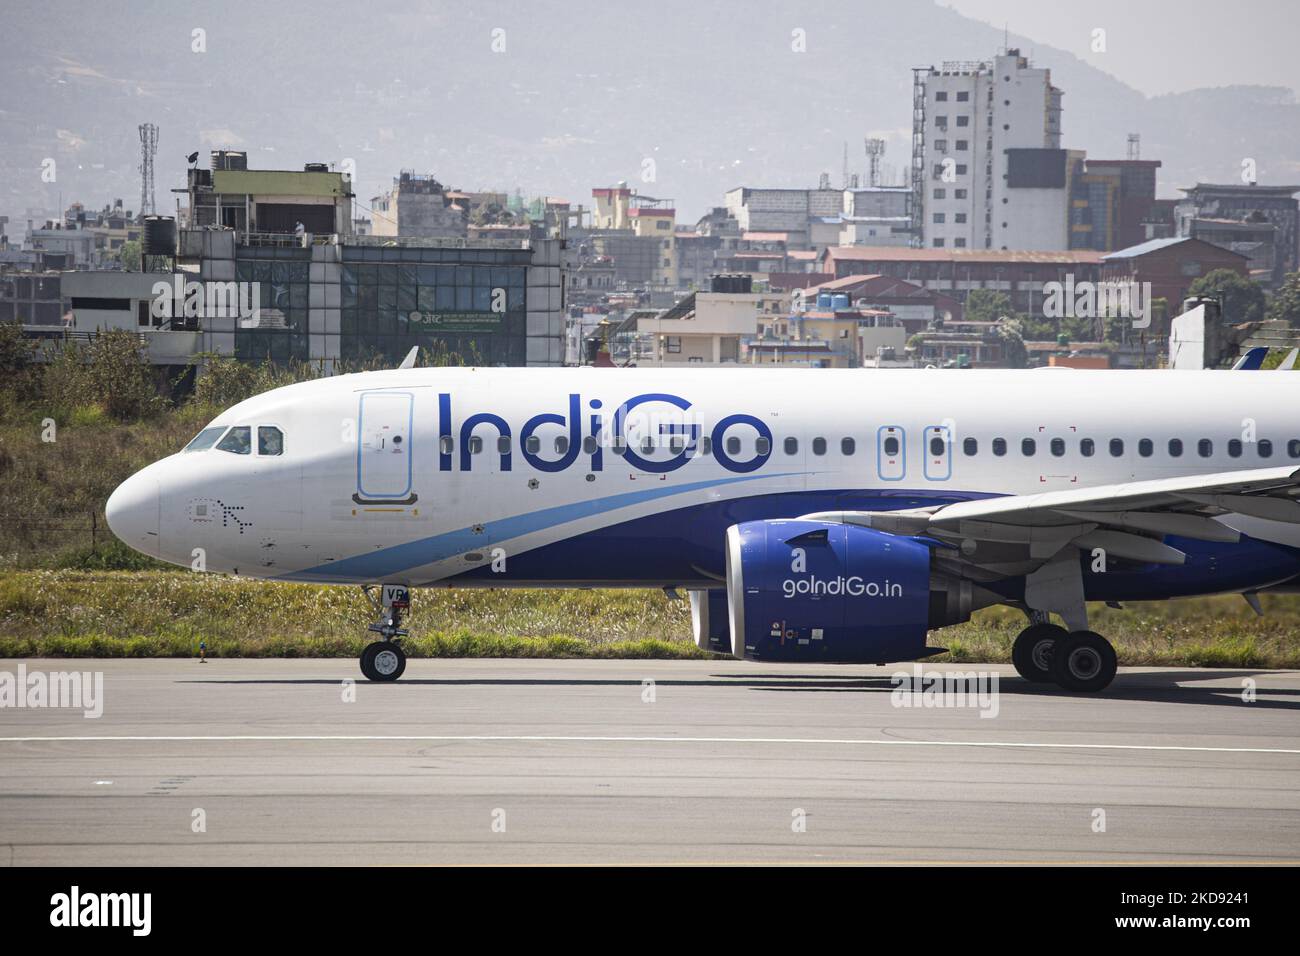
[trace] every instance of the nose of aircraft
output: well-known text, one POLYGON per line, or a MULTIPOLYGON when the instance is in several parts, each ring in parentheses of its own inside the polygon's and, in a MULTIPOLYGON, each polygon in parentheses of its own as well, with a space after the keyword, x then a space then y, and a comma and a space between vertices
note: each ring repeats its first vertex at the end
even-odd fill
POLYGON ((110 496, 105 507, 107 521, 114 534, 127 545, 150 556, 158 557, 160 549, 160 487, 157 479, 143 472, 126 479, 110 496))

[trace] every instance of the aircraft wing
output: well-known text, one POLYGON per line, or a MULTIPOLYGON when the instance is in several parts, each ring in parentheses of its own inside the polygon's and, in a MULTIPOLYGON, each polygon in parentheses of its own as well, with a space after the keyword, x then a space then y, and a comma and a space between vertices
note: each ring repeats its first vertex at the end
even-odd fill
POLYGON ((1032 572, 1069 547, 1090 551, 1101 547, 1109 557, 1148 563, 1178 565, 1184 562, 1184 553, 1160 540, 1167 535, 1207 541, 1236 542, 1240 534, 1214 518, 1231 513, 1300 525, 1300 469, 1289 466, 1144 481, 969 501, 927 508, 877 512, 867 511, 826 512, 802 516, 807 519, 860 525, 889 533, 932 538, 939 544, 934 559, 971 580, 989 580, 1032 572))

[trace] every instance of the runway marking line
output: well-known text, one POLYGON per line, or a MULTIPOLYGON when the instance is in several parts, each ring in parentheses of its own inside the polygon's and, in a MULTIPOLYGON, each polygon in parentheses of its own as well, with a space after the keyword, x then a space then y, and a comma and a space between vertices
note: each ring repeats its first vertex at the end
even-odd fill
POLYGON ((67 736, 0 736, 2 743, 81 742, 350 742, 603 742, 658 743, 789 744, 853 746, 886 746, 1106 750, 1164 752, 1250 753, 1300 755, 1300 749, 1137 744, 910 740, 862 738, 706 737, 687 736, 585 735, 160 735, 86 736, 71 735, 67 736))

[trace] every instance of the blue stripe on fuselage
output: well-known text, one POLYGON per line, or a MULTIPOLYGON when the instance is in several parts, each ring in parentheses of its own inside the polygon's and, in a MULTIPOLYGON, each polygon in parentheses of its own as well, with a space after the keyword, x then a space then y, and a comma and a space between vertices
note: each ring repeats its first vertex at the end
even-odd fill
POLYGON ((350 581, 363 580, 379 581, 428 564, 471 551, 478 551, 515 538, 584 518, 670 496, 708 488, 768 478, 786 478, 798 473, 782 473, 707 480, 679 485, 669 485, 551 507, 485 523, 480 531, 467 527, 363 554, 353 556, 280 576, 283 580, 325 580, 340 578, 350 581))

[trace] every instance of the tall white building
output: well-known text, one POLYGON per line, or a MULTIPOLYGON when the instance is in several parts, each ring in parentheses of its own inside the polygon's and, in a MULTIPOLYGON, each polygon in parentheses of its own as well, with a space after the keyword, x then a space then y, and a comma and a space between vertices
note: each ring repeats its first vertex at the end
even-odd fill
POLYGON ((1051 85, 1050 70, 1032 67, 1014 48, 990 61, 953 63, 917 71, 914 101, 913 212, 925 247, 936 248, 1067 250, 1070 159, 1061 147, 1061 91, 1051 85))

